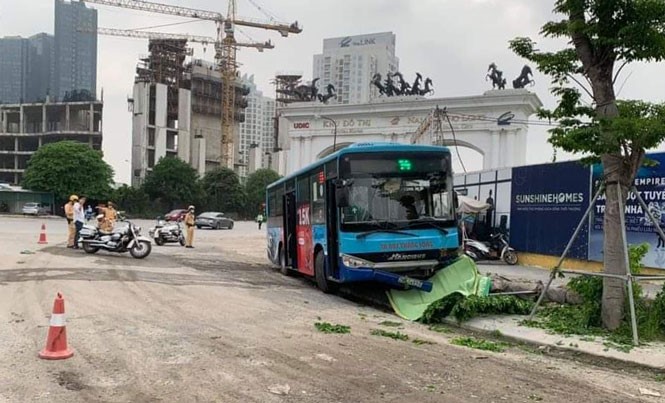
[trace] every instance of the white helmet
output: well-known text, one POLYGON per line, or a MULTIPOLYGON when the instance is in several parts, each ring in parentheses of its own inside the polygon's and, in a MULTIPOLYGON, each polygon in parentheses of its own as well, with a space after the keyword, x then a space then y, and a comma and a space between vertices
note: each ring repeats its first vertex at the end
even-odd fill
POLYGON ((190 205, 188 208, 188 210, 192 211, 196 209, 195 208, 193 205, 190 205))

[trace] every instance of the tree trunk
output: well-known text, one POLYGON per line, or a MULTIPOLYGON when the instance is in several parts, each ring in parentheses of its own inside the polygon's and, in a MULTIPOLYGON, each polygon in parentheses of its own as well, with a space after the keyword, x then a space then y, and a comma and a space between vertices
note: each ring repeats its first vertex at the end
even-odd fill
MULTIPOLYGON (((605 180, 607 185, 606 192, 606 202, 604 218, 604 241, 603 245, 604 263, 604 272, 610 274, 625 275, 627 271, 626 260, 627 251, 622 240, 625 226, 621 225, 619 203, 619 197, 625 209, 628 187, 632 182, 632 178, 630 166, 621 152, 621 146, 617 143, 615 152, 601 155, 605 180), (618 183, 622 187, 619 193, 618 183)), ((591 67, 590 72, 596 104, 596 114, 599 119, 612 119, 619 115, 613 86, 612 63, 608 65, 591 67)), ((620 325, 624 316, 625 282, 620 279, 610 278, 603 278, 602 311, 601 315, 603 326, 610 330, 616 330, 620 325)), ((614 143, 612 132, 601 133, 607 145, 614 143)))
MULTIPOLYGON (((625 229, 620 223, 619 196, 623 200, 622 204, 624 208, 628 190, 625 184, 630 182, 630 178, 625 179, 622 155, 603 155, 602 159, 604 170, 608 184, 606 190, 606 203, 604 217, 604 241, 603 245, 604 263, 604 272, 610 274, 625 275, 627 271, 625 254, 627 253, 622 240, 622 233, 625 229), (617 183, 621 183, 621 196, 618 192, 617 183)), ((603 282, 602 307, 602 323, 608 330, 616 330, 620 325, 624 316, 625 282, 620 279, 604 277, 603 282)))

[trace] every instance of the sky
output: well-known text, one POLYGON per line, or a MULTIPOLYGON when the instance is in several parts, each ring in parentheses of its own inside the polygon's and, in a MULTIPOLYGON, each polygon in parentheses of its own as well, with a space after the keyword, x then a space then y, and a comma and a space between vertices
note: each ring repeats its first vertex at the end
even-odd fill
MULTIPOLYGON (((274 87, 270 83, 277 71, 300 71, 308 81, 312 76, 312 55, 321 52, 324 38, 388 31, 396 33, 396 53, 400 60, 400 71, 410 78, 417 70, 433 80, 436 98, 451 96, 479 95, 492 87, 485 79, 488 64, 495 62, 510 84, 526 62, 508 50, 508 41, 519 36, 528 36, 537 41, 541 50, 555 50, 566 43, 540 38, 539 31, 544 23, 556 17, 551 14, 554 0, 237 0, 237 16, 289 22, 297 21, 303 28, 303 33, 283 38, 278 33, 243 27, 236 36, 238 40, 273 41, 275 48, 261 53, 249 48, 238 52, 241 74, 254 74, 258 88, 266 95, 274 94, 274 87)), ((100 36, 98 44, 98 97, 103 93, 104 106, 103 123, 103 148, 105 159, 115 169, 117 182, 128 183, 130 179, 131 117, 127 107, 127 98, 131 96, 136 65, 139 57, 147 54, 147 40, 100 36)), ((99 27, 133 29, 180 23, 150 30, 163 32, 215 36, 214 22, 189 20, 177 17, 89 4, 98 9, 99 27)), ((39 32, 53 33, 54 0, 0 0, 0 37, 16 35, 29 36, 39 32)), ((631 64, 624 69, 618 81, 619 98, 663 102, 665 95, 665 77, 663 64, 631 64)), ((552 161, 553 149, 547 142, 546 126, 529 128, 527 144, 527 163, 532 164, 552 161)), ((226 13, 227 2, 208 0, 158 0, 162 3, 226 13)), ((527 88, 538 95, 546 107, 554 106, 556 100, 549 93, 549 79, 534 69, 535 86, 527 88)), ((461 148, 460 153, 468 170, 482 169, 482 157, 473 151, 461 148)), ((213 49, 194 45, 194 57, 213 60, 213 49)), ((557 160, 569 159, 573 156, 558 150, 557 160)))

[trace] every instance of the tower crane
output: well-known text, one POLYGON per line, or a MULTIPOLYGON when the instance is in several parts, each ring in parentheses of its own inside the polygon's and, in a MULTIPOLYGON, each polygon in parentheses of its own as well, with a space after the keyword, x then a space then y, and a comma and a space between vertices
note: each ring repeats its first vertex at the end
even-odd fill
MULTIPOLYGON (((100 35, 149 39, 168 39, 179 40, 183 39, 189 42, 200 43, 205 45, 209 44, 216 45, 216 39, 212 37, 192 35, 188 34, 180 34, 157 32, 136 30, 122 29, 104 28, 98 27, 97 30, 84 28, 78 29, 79 32, 96 33, 100 35)), ((263 52, 266 49, 273 49, 274 46, 270 40, 263 43, 252 42, 248 43, 236 43, 237 47, 256 48, 259 52, 263 52)))
MULTIPOLYGON (((88 3, 103 5, 177 16, 188 18, 206 20, 215 22, 217 29, 215 44, 217 65, 222 75, 222 113, 221 120, 222 124, 221 147, 221 166, 234 169, 235 109, 235 89, 237 74, 236 52, 238 47, 245 46, 236 41, 234 33, 236 25, 276 31, 286 38, 290 32, 296 34, 302 32, 302 28, 295 22, 291 24, 280 22, 266 22, 249 19, 236 19, 236 0, 229 0, 226 19, 221 13, 217 12, 164 4, 140 0, 82 0, 88 3)), ((250 46, 256 48, 260 50, 259 46, 250 46)), ((181 37, 177 39, 187 39, 181 37)))

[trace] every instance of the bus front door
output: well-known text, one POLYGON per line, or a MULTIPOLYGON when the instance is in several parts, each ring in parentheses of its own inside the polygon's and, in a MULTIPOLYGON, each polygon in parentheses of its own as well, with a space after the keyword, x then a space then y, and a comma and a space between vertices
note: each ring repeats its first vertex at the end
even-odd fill
POLYGON ((297 222, 296 207, 295 192, 291 192, 284 195, 284 241, 285 245, 284 249, 286 265, 293 268, 297 267, 296 263, 297 257, 297 245, 296 226, 297 222))
POLYGON ((326 221, 328 257, 328 275, 333 277, 339 279, 337 256, 338 256, 338 210, 336 204, 336 199, 335 195, 336 189, 333 179, 326 181, 326 221))

